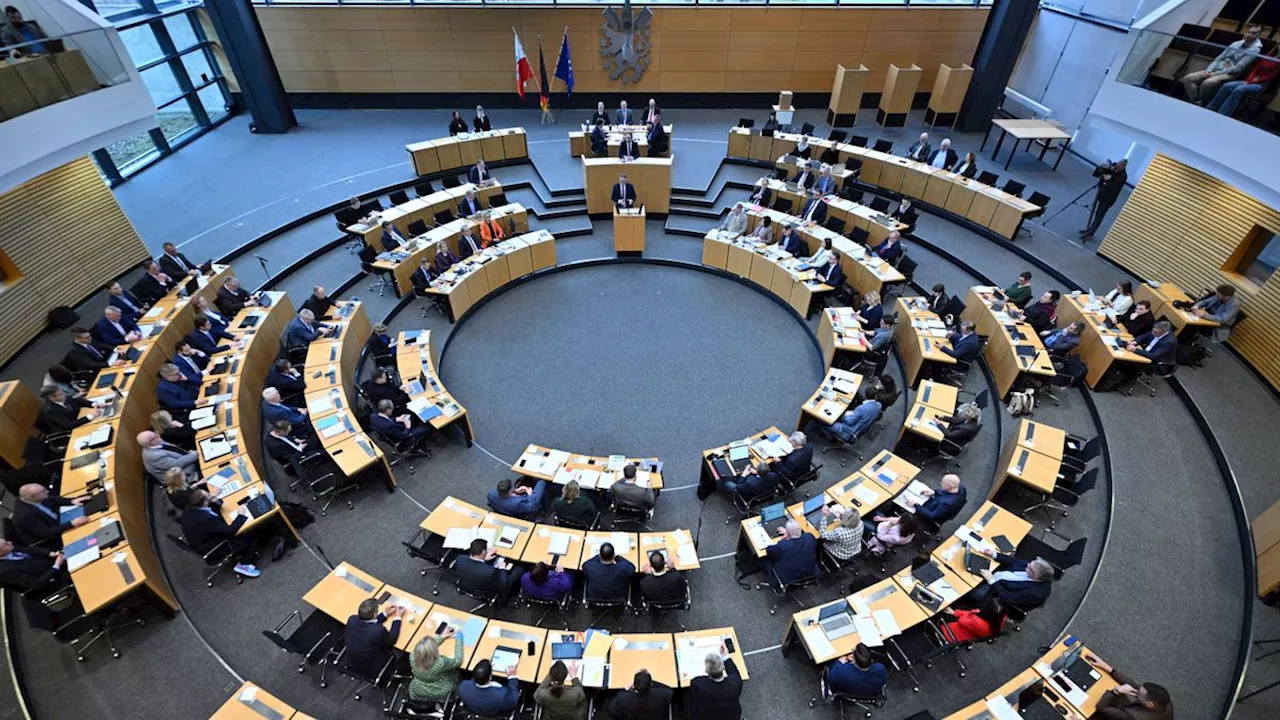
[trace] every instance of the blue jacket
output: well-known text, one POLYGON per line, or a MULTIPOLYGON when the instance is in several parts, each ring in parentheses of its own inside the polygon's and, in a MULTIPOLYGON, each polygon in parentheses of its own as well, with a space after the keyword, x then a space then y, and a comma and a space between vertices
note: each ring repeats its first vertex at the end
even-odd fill
POLYGON ((831 425, 830 432, 839 437, 846 442, 851 442, 859 436, 878 419, 883 409, 882 403, 875 399, 868 399, 853 410, 845 413, 843 417, 831 425))
MULTIPOLYGON (((103 317, 94 325, 92 334, 98 341, 113 346, 117 346, 126 344, 125 336, 116 329, 107 318, 103 317)), ((124 329, 126 333, 140 331, 135 322, 122 313, 119 325, 124 329)))
POLYGON ((204 383, 203 372, 208 363, 208 357, 199 357, 175 356, 170 362, 176 366, 188 379, 192 383, 198 387, 204 383), (187 361, 193 361, 197 367, 193 368, 187 361))
POLYGON ((199 386, 193 382, 173 382, 161 379, 158 384, 156 391, 158 401, 161 406, 168 410, 188 410, 194 408, 199 395, 199 386))
POLYGON ((978 357, 981 349, 980 340, 976 332, 962 337, 959 336, 952 340, 952 348, 940 347, 941 351, 950 356, 960 361, 968 363, 975 361, 978 357))
POLYGON ((818 572, 817 560, 818 540, 808 533, 802 533, 798 538, 782 540, 766 548, 766 555, 772 562, 772 567, 778 578, 785 585, 802 578, 811 577, 818 572))
POLYGON ((1173 362, 1177 344, 1177 340, 1172 333, 1167 333, 1158 340, 1149 352, 1146 347, 1156 337, 1152 331, 1135 338, 1135 342, 1137 346, 1136 353, 1149 359, 1154 363, 1162 362, 1167 363, 1173 362))
POLYGON ((500 496, 496 489, 488 490, 487 501, 490 508, 499 513, 518 518, 526 518, 534 515, 541 509, 546 487, 546 481, 539 480, 530 494, 522 494, 510 493, 505 498, 500 496))
POLYGON ((1065 354, 1069 352, 1079 345, 1080 341, 1080 334, 1068 333, 1065 328, 1054 332, 1044 340, 1044 345, 1048 350, 1065 354))
POLYGON ((831 663, 827 672, 827 683, 832 691, 857 697, 874 697, 879 696, 887 681, 887 670, 882 663, 873 663, 871 667, 865 670, 859 668, 852 662, 843 662, 838 660, 831 663))
POLYGON ((843 287, 846 279, 845 274, 838 261, 826 267, 817 269, 818 277, 822 279, 825 283, 837 289, 843 287))
POLYGON ((119 308, 124 318, 135 320, 141 316, 141 309, 145 303, 127 290, 123 290, 122 296, 109 295, 108 305, 119 308))
POLYGON ((588 599, 612 600, 625 599, 627 595, 627 589, 636 571, 635 566, 627 559, 615 556, 615 563, 611 565, 603 563, 597 555, 583 563, 582 568, 586 590, 590 593, 588 599))
POLYGON ((348 664, 372 676, 380 672, 387 659, 391 656, 391 651, 398 639, 401 628, 401 622, 398 618, 392 622, 390 629, 385 628, 382 624, 386 620, 386 616, 380 613, 377 618, 377 622, 367 622, 354 615, 349 618, 345 628, 344 637, 348 664))
POLYGON ((936 524, 941 524, 955 517, 966 503, 967 495, 967 489, 962 486, 954 493, 949 493, 939 490, 924 503, 916 507, 916 517, 926 519, 936 524))
POLYGON ((790 478, 796 478, 809 470, 813 455, 813 446, 806 444, 805 446, 794 450, 778 462, 774 469, 784 474, 790 478))
POLYGON ((307 416, 303 415, 299 410, 284 404, 271 404, 263 401, 263 413, 269 426, 280 420, 288 420, 295 428, 307 422, 307 416))
POLYGON ((305 381, 301 376, 297 377, 290 376, 280 372, 273 366, 266 377, 265 387, 274 387, 283 394, 294 392, 301 392, 305 390, 305 381))
POLYGON ((230 345, 219 345, 218 340, 235 338, 224 330, 220 330, 211 322, 208 333, 194 330, 183 339, 194 348, 210 356, 230 349, 230 345))
MULTIPOLYGON (((1007 605, 1013 605, 1024 610, 1031 610, 1042 606, 1047 600, 1051 591, 1051 582, 1013 581, 1002 580, 990 585, 991 592, 998 597, 1007 605)), ((998 567, 997 571, 1024 571, 1029 561, 1006 555, 997 555, 998 567)))
POLYGON ((789 238, 780 234, 776 242, 783 249, 794 256, 798 256, 803 253, 804 249, 803 245, 799 238, 798 234, 793 230, 789 238))
POLYGON ((902 255, 903 249, 901 242, 896 243, 890 246, 887 238, 884 242, 874 248, 874 252, 886 261, 891 262, 902 255))
POLYGON ((286 343, 289 348, 309 345, 311 342, 320 337, 320 328, 327 327, 319 323, 314 323, 309 327, 303 323, 302 318, 295 317, 289 324, 286 330, 286 343))
POLYGON ((750 499, 770 492, 779 484, 780 478, 777 473, 767 472, 763 475, 753 474, 743 476, 735 481, 736 490, 744 499, 750 499))
POLYGON ((501 716, 511 713, 517 708, 519 700, 519 678, 510 677, 506 686, 490 687, 478 687, 472 679, 463 680, 458 687, 458 695, 465 708, 475 714, 487 717, 501 716))

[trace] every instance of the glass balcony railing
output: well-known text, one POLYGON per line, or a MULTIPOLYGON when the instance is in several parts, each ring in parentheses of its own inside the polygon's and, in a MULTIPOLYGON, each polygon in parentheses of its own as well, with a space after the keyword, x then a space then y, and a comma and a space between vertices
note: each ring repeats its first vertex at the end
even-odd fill
MULTIPOLYGON (((551 5, 564 6, 621 5, 623 0, 251 0, 252 4, 285 7, 292 5, 373 7, 403 5, 426 6, 477 5, 489 5, 500 6, 514 4, 533 6, 551 5)), ((886 7, 899 6, 991 6, 994 0, 632 0, 637 5, 682 5, 717 6, 751 4, 758 5, 866 6, 870 5, 886 7)))
POLYGON ((117 52, 107 29, 95 29, 77 33, 36 38, 24 43, 0 47, 3 57, 0 63, 0 120, 7 120, 68 99, 128 81, 127 65, 117 52))
MULTIPOLYGON (((1280 134, 1280 99, 1276 96, 1280 81, 1280 60, 1276 56, 1276 42, 1269 40, 1256 40, 1247 36, 1202 28, 1206 39, 1142 29, 1117 75, 1118 82, 1140 87, 1198 105, 1275 134, 1280 134)), ((1198 34, 1195 26, 1184 26, 1184 31, 1198 34)))

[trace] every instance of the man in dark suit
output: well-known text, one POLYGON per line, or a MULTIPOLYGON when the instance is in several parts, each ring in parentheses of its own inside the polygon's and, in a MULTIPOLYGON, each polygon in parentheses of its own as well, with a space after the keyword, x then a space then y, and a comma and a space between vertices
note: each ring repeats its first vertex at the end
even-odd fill
POLYGON ((188 378, 174 364, 166 363, 160 367, 160 379, 156 389, 157 400, 161 407, 175 414, 184 416, 191 410, 195 408, 199 399, 200 385, 188 378))
POLYGON ((506 685, 493 679, 493 668, 490 659, 482 659, 476 665, 470 678, 459 683, 457 691, 458 698, 464 708, 473 715, 486 718, 503 717, 511 714, 519 707, 520 699, 519 679, 516 675, 518 664, 498 669, 507 675, 506 685))
POLYGON ((657 120, 651 125, 648 134, 648 155, 651 157, 658 157, 665 156, 669 150, 669 138, 659 116, 657 120))
POLYGON ((588 600, 611 601, 620 601, 628 599, 628 591, 635 574, 635 567, 628 559, 617 557, 613 543, 602 543, 597 556, 589 559, 583 563, 582 568, 584 579, 584 598, 588 600))
POLYGON ((778 530, 781 539, 767 548, 764 562, 769 584, 780 583, 784 586, 801 579, 812 577, 818 572, 817 557, 818 547, 816 538, 802 530, 798 522, 791 520, 778 530))
POLYGON ((1117 322, 1136 338, 1151 332, 1154 326, 1155 318, 1151 311, 1150 302, 1146 300, 1140 300, 1135 303, 1133 308, 1129 313, 1117 318, 1117 322))
POLYGON ((274 387, 285 397, 305 392, 305 381, 299 371, 294 368, 288 359, 281 359, 276 361, 266 377, 265 386, 274 387))
POLYGON ((831 175, 831 171, 829 167, 822 167, 818 178, 813 189, 821 196, 835 194, 838 190, 835 178, 831 175))
POLYGON ((176 246, 172 243, 163 243, 163 254, 158 258, 160 266, 164 273, 173 278, 179 279, 199 274, 199 265, 189 260, 183 253, 179 252, 176 246))
POLYGON ((919 139, 909 147, 907 158, 918 161, 923 162, 927 161, 933 151, 929 141, 928 133, 921 133, 919 139))
POLYGON ((747 500, 755 498, 773 491, 782 479, 777 473, 771 471, 767 463, 757 460, 743 470, 741 474, 736 476, 721 478, 717 484, 721 491, 731 496, 735 493, 747 500))
POLYGON ((641 120, 642 123, 647 124, 656 122, 660 120, 660 108, 657 106, 654 98, 649 98, 648 105, 641 120))
POLYGON ((805 191, 813 186, 816 179, 816 175, 811 169, 809 163, 803 161, 798 168, 795 177, 791 180, 805 191))
POLYGON ((235 520, 228 525, 220 511, 221 501, 213 500, 207 490, 197 489, 192 492, 187 506, 183 511, 180 521, 185 541, 196 551, 205 555, 223 541, 229 541, 236 560, 235 573, 254 579, 262 574, 253 563, 252 545, 237 534, 250 517, 249 511, 243 507, 237 510, 235 520))
POLYGON ((772 193, 765 184, 764 179, 760 179, 755 186, 747 201, 748 203, 765 207, 769 207, 772 199, 772 193))
POLYGON ((97 418, 101 413, 95 408, 87 418, 79 418, 79 411, 84 408, 92 408, 93 404, 87 400, 77 397, 69 397, 61 387, 54 385, 43 388, 41 395, 44 401, 39 415, 51 432, 68 432, 97 418))
POLYGON ((589 124, 593 127, 597 125, 606 125, 610 124, 610 116, 605 107, 603 102, 598 102, 595 110, 589 118, 589 124))
POLYGON ((491 175, 488 171, 484 160, 481 157, 468 172, 468 182, 478 185, 491 179, 491 175))
POLYGON ((150 306, 125 289, 119 282, 112 282, 107 289, 109 294, 108 303, 120 309, 124 317, 136 322, 139 317, 148 310, 150 306))
POLYGON ((809 470, 813 455, 813 448, 808 444, 806 435, 802 432, 796 431, 791 434, 789 439, 794 449, 779 461, 774 469, 789 478, 794 479, 798 478, 809 470))
MULTIPOLYGON (((110 357, 113 351, 111 347, 97 343, 93 340, 90 332, 82 327, 73 327, 70 332, 73 341, 73 345, 65 356, 62 364, 74 372, 96 372, 108 367, 110 357)), ((124 360, 116 359, 111 365, 124 365, 124 360)))
POLYGON ((479 213, 483 207, 473 188, 467 190, 465 196, 458 204, 458 213, 459 217, 466 218, 479 213))
POLYGON ((967 491, 962 487, 959 476, 953 473, 948 473, 941 478, 940 485, 940 491, 936 492, 931 489, 926 489, 923 493, 927 500, 914 508, 917 518, 933 523, 935 525, 941 525, 957 516, 966 503, 967 491))
POLYGON ((320 285, 315 285, 311 294, 303 303, 302 308, 311 311, 316 318, 323 319, 327 316, 329 312, 337 303, 327 295, 326 289, 320 285))
POLYGON ((844 286, 846 277, 840 265, 839 258, 833 254, 826 265, 821 268, 817 271, 819 278, 826 284, 838 290, 844 286))
POLYGON ((974 331, 975 326, 972 321, 966 320, 961 322, 957 332, 950 333, 949 338, 952 344, 951 348, 942 347, 938 348, 944 353, 963 363, 972 363, 978 358, 981 348, 980 339, 974 331))
POLYGON ((269 456, 285 467, 289 467, 293 462, 301 462, 305 456, 308 443, 305 439, 292 435, 293 428, 291 423, 286 420, 278 420, 271 424, 271 429, 264 440, 264 448, 269 456))
POLYGON ((108 305, 104 310, 104 316, 96 323, 91 332, 95 339, 105 345, 112 347, 128 344, 141 338, 141 334, 139 328, 133 321, 125 318, 120 309, 114 306, 108 305))
POLYGON ((619 156, 625 160, 632 160, 640 157, 639 147, 630 133, 623 134, 619 149, 619 156))
POLYGON ((609 717, 618 720, 666 720, 669 715, 674 690, 658 682, 654 682, 648 670, 641 670, 635 674, 631 687, 617 694, 609 704, 609 717))
POLYGON ((489 550, 486 541, 481 538, 472 541, 466 556, 456 559, 453 568, 453 572, 463 590, 487 597, 494 596, 500 602, 510 594, 515 592, 520 583, 520 574, 515 567, 489 550))
POLYGON ((291 425, 295 434, 304 437, 309 437, 315 434, 308 417, 308 412, 306 408, 294 408, 282 402, 281 395, 278 389, 274 387, 266 387, 262 392, 262 413, 268 423, 273 423, 283 420, 288 421, 291 425))
POLYGON ((227 279, 219 290, 216 297, 215 302, 219 310, 225 317, 234 318, 244 307, 256 305, 256 300, 246 290, 242 289, 238 278, 232 277, 227 279))
POLYGON ((194 319, 194 330, 183 339, 192 347, 204 353, 209 356, 228 351, 232 348, 232 344, 219 344, 219 340, 236 340, 235 336, 226 331, 215 328, 210 318, 203 315, 197 315, 194 319))
POLYGON ((684 700, 684 709, 686 716, 694 718, 714 718, 728 720, 742 720, 742 711, 740 700, 743 684, 740 673, 732 659, 724 657, 723 653, 711 653, 706 656, 704 668, 705 674, 690 681, 684 700))
POLYGON ((656 551, 649 554, 649 564, 639 582, 639 588, 642 599, 646 602, 671 603, 682 601, 686 598, 686 580, 679 571, 668 567, 664 555, 656 551))
POLYGON ((804 205, 800 216, 804 221, 818 224, 822 224, 827 219, 827 203, 823 200, 821 192, 815 187, 810 192, 810 196, 804 205))
POLYGON ((928 163, 933 167, 945 170, 951 170, 959 160, 957 153, 951 149, 951 142, 949 138, 941 141, 939 148, 933 151, 929 156, 928 163))
POLYGON ((367 598, 360 603, 357 613, 348 618, 344 633, 347 665, 371 677, 377 676, 390 658, 401 631, 401 619, 406 609, 392 605, 385 614, 379 612, 380 602, 374 598, 367 598), (390 629, 382 624, 391 619, 390 629))
POLYGON ((407 242, 401 233, 388 220, 382 220, 380 224, 381 230, 381 242, 385 250, 389 252, 396 250, 402 246, 407 242))
POLYGON ((488 131, 492 130, 491 120, 482 106, 476 105, 476 114, 473 120, 473 127, 476 132, 488 131))
POLYGON ((177 352, 172 362, 181 372, 198 385, 203 385, 203 374, 209 363, 209 356, 196 348, 184 339, 178 342, 177 352))
POLYGON ((1176 338, 1172 335, 1172 327, 1170 323, 1164 320, 1154 323, 1151 331, 1135 338, 1133 342, 1127 343, 1127 349, 1149 359, 1153 363, 1169 363, 1173 362, 1177 344, 1176 338))
POLYGON ((588 135, 590 147, 591 155, 600 157, 608 155, 608 147, 607 136, 604 130, 605 123, 597 119, 594 123, 588 135))
POLYGON ((471 228, 468 226, 463 228, 462 233, 458 240, 459 253, 460 259, 465 259, 481 251, 481 241, 473 235, 471 228))
POLYGON ((984 568, 980 573, 985 583, 975 588, 969 597, 973 603, 980 604, 988 595, 993 594, 1006 604, 1027 611, 1041 607, 1048 599, 1054 574, 1053 565, 1040 558, 1028 561, 1007 555, 998 554, 995 559, 998 564, 996 572, 984 568))
POLYGON ((378 367, 373 370, 370 378, 364 385, 365 393, 369 400, 375 407, 383 400, 390 400, 396 409, 402 409, 406 406, 410 399, 409 395, 401 388, 396 386, 391 380, 390 372, 385 367, 378 367))
POLYGON ((635 207, 639 204, 636 191, 634 185, 628 182, 626 174, 624 173, 619 175, 618 181, 613 187, 611 193, 611 199, 615 206, 623 209, 635 207))
POLYGON ((69 498, 51 495, 46 487, 37 483, 29 483, 19 488, 19 501, 15 504, 12 520, 16 533, 15 541, 28 546, 40 545, 58 549, 62 548, 61 534, 67 530, 85 525, 89 519, 83 516, 67 522, 61 522, 59 508, 63 506, 84 504, 88 497, 69 498))
POLYGON ((430 427, 424 424, 413 424, 413 415, 406 413, 394 417, 395 407, 393 400, 385 399, 377 403, 377 410, 371 418, 372 427, 374 431, 391 441, 398 444, 407 442, 414 447, 419 447, 426 440, 431 431, 430 427))
POLYGON ((799 256, 803 253, 804 247, 798 235, 790 224, 784 224, 782 232, 775 243, 782 249, 794 256, 799 256))
POLYGON ((633 111, 629 108, 626 100, 621 100, 619 108, 616 113, 616 120, 618 125, 631 125, 633 122, 633 111))
POLYGON ((286 328, 286 346, 289 348, 304 347, 320 337, 326 337, 332 333, 332 327, 315 322, 315 315, 310 310, 302 309, 286 328))
POLYGON ((53 589, 57 580, 62 576, 65 560, 60 552, 45 548, 35 548, 17 545, 6 539, 0 538, 0 588, 5 588, 20 593, 46 588, 53 589))
POLYGON ((135 283, 134 290, 138 296, 149 302, 153 303, 163 297, 176 286, 175 282, 171 277, 162 271, 157 263, 150 260, 145 266, 146 274, 135 283))

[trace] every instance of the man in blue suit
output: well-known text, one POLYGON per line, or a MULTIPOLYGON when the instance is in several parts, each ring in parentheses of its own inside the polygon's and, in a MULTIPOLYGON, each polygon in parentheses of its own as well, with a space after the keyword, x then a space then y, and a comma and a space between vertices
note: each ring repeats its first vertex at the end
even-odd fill
POLYGON ((973 603, 980 604, 990 594, 996 595, 1004 603, 1026 611, 1041 607, 1049 597, 1054 573, 1053 566, 1045 560, 1039 558, 1029 561, 1006 555, 996 555, 998 566, 996 572, 985 569, 980 573, 985 582, 973 590, 969 597, 973 603))
POLYGON ((967 496, 966 489, 962 487, 959 475, 948 473, 941 478, 941 489, 938 493, 928 489, 922 492, 928 499, 916 507, 915 512, 917 518, 928 521, 936 525, 940 525, 952 519, 958 514, 965 504, 967 496))
POLYGON ((830 171, 830 167, 823 167, 814 188, 819 196, 830 195, 836 193, 837 189, 835 180, 830 171))
POLYGON ((784 586, 801 579, 814 576, 818 572, 817 557, 818 548, 817 539, 808 533, 803 532, 799 523, 790 519, 783 528, 779 528, 780 540, 766 549, 765 568, 770 584, 780 583, 784 586))
POLYGON ((463 218, 470 217, 483 209, 481 202, 477 197, 474 188, 470 188, 466 192, 464 199, 459 202, 458 207, 458 215, 463 218))
POLYGON ((822 194, 816 186, 810 193, 810 197, 804 205, 800 216, 804 221, 818 224, 822 224, 827 219, 827 203, 823 201, 822 194))
POLYGON ((391 657, 400 633, 405 608, 393 605, 384 613, 379 612, 380 604, 376 598, 368 598, 361 602, 355 615, 349 616, 344 632, 344 640, 347 656, 347 664, 371 676, 376 676, 391 657), (384 627, 383 623, 388 619, 392 620, 390 628, 384 627))
POLYGON ((200 387, 198 383, 192 381, 180 371, 178 367, 170 363, 165 363, 160 369, 161 379, 157 386, 157 399, 161 407, 173 413, 185 416, 192 409, 196 408, 200 387))
POLYGON ((302 309, 286 328, 286 346, 289 348, 304 347, 320 337, 327 336, 332 333, 332 327, 315 322, 314 314, 310 310, 302 309))
POLYGON ((230 350, 231 344, 219 344, 219 340, 236 340, 235 336, 214 326, 210 318, 202 314, 194 318, 195 329, 184 338, 191 346, 209 356, 230 350))
POLYGON ((267 423, 271 425, 278 421, 283 420, 290 422, 294 429, 295 434, 304 436, 304 437, 313 435, 314 431, 308 418, 308 411, 304 408, 295 408, 283 403, 278 389, 274 387, 267 387, 262 392, 262 411, 267 423))
POLYGON ((1127 345, 1127 349, 1151 360, 1152 363, 1168 363, 1173 361, 1177 343, 1176 339, 1172 333, 1172 325, 1167 321, 1157 321, 1151 331, 1138 337, 1127 345))
POLYGON ((208 356, 192 347, 185 339, 179 341, 176 355, 171 363, 177 367, 182 374, 197 385, 203 384, 203 373, 209 362, 208 356))
POLYGON ((746 468, 740 476, 719 479, 718 486, 721 491, 731 495, 735 492, 747 500, 769 493, 779 484, 781 478, 775 473, 770 471, 769 467, 765 462, 759 460, 746 468))
POLYGON ((965 320, 960 323, 959 332, 954 332, 949 335, 952 344, 951 348, 943 347, 939 348, 942 352, 963 363, 973 363, 978 357, 981 350, 980 340, 975 331, 975 324, 971 321, 965 320))
POLYGON ((134 295, 126 290, 117 282, 113 282, 107 287, 109 295, 108 303, 120 309, 124 317, 135 321, 149 309, 149 305, 139 299, 134 295))
POLYGON ((395 409, 395 403, 387 398, 378 402, 376 411, 371 418, 372 427, 377 432, 392 442, 399 444, 408 441, 415 447, 422 445, 431 431, 429 426, 412 423, 412 416, 407 412, 397 417, 393 417, 395 409))
POLYGON ((484 717, 497 717, 509 715, 517 709, 520 695, 519 680, 516 675, 518 666, 514 664, 510 667, 502 669, 507 675, 506 685, 493 680, 493 668, 489 659, 479 661, 473 670, 471 678, 461 682, 458 687, 458 696, 464 707, 472 714, 484 717))
POLYGON ((266 376, 265 386, 276 388, 284 398, 293 396, 300 398, 305 391, 305 381, 299 371, 295 369, 288 359, 282 358, 277 360, 266 376))
POLYGON ((782 233, 776 242, 779 247, 794 256, 800 256, 805 248, 801 241, 790 224, 784 224, 782 233))
POLYGON ((139 328, 132 320, 125 318, 119 308, 110 305, 104 309, 104 316, 94 326, 92 332, 94 338, 100 342, 114 347, 137 341, 141 336, 139 328))
POLYGON ((633 120, 633 115, 632 111, 628 106, 626 100, 622 100, 616 115, 616 121, 618 125, 631 125, 633 120))
POLYGON ((539 514, 543 507, 547 482, 539 480, 532 486, 513 487, 511 479, 502 479, 495 488, 487 493, 487 501, 490 508, 499 513, 519 518, 531 518, 539 514))
POLYGON ((395 227, 389 221, 383 220, 381 223, 381 241, 386 251, 393 251, 406 244, 406 240, 395 227))
POLYGON ((827 264, 821 268, 817 270, 818 278, 828 285, 838 290, 845 285, 846 277, 841 267, 837 256, 832 255, 827 264))
POLYGON ((794 449, 778 462, 775 469, 787 477, 793 479, 798 478, 809 470, 813 455, 813 448, 807 444, 807 437, 802 431, 796 431, 791 434, 789 439, 794 449))

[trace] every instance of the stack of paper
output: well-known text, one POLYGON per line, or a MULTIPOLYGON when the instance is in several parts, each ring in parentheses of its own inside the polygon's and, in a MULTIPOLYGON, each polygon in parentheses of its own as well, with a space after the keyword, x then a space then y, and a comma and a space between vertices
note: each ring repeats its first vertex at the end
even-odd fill
POLYGON ((868 487, 864 484, 859 484, 854 487, 852 492, 856 499, 860 501, 864 506, 873 504, 879 502, 880 496, 874 489, 868 487))
POLYGON ((882 635, 877 624, 873 619, 871 615, 863 614, 853 616, 853 621, 860 641, 870 647, 878 647, 883 645, 882 635))

